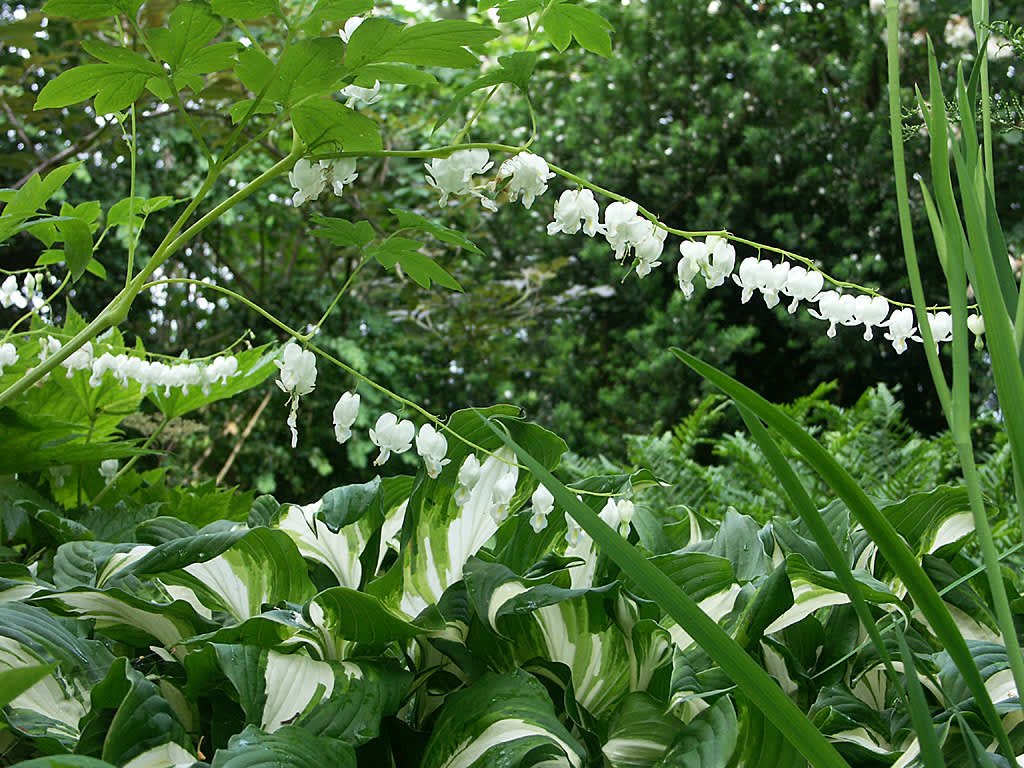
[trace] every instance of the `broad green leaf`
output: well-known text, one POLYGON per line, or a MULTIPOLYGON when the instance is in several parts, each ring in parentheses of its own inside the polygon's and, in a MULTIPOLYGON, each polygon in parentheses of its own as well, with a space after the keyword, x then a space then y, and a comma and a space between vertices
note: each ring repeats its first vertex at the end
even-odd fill
POLYGON ((37 758, 17 763, 24 768, 118 768, 110 763, 99 759, 82 755, 70 754, 60 754, 37 758))
POLYGON ((947 486, 941 486, 930 491, 916 493, 897 503, 883 507, 883 512, 917 554, 932 553, 944 546, 960 541, 974 530, 966 489, 947 486))
POLYGON ((737 768, 803 768, 808 765, 794 745, 754 706, 740 699, 737 708, 738 721, 737 742, 738 749, 734 759, 737 768))
POLYGON ((466 68, 476 67, 479 59, 464 47, 480 45, 498 36, 499 31, 491 26, 460 20, 444 20, 402 26, 386 20, 370 17, 354 31, 349 43, 345 63, 348 68, 356 71, 364 65, 382 62, 394 62, 422 66, 466 68))
MULTIPOLYGON (((685 723, 665 711, 664 705, 646 692, 637 691, 626 695, 609 720, 609 735, 600 750, 614 768, 641 768, 658 764, 671 743, 682 733, 685 723)), ((717 765, 725 765, 724 760, 717 765)))
POLYGON ((629 642, 615 625, 598 630, 599 614, 590 603, 590 597, 595 597, 608 589, 565 589, 544 583, 526 584, 504 566, 470 557, 465 569, 466 585, 479 617, 511 642, 513 653, 520 665, 538 657, 563 664, 570 670, 575 699, 592 714, 602 717, 628 689, 630 671, 629 642))
POLYGON ((657 768, 668 768, 672 766, 687 766, 687 768, 714 768, 728 764, 736 748, 738 731, 736 712, 728 696, 722 696, 709 708, 701 713, 682 729, 682 733, 678 735, 660 762, 656 764, 657 768))
MULTIPOLYGON (((275 604, 283 601, 299 604, 304 603, 315 594, 304 560, 290 537, 282 531, 258 528, 247 532, 214 558, 202 560, 196 559, 182 568, 162 575, 161 580, 167 583, 190 587, 208 608, 225 611, 240 622, 260 614, 264 604, 275 604)), ((163 562, 173 559, 180 563, 184 558, 174 551, 176 542, 169 542, 163 562)), ((192 540, 184 540, 177 548, 195 547, 192 540)), ((156 563, 150 563, 146 568, 151 572, 156 569, 156 563)), ((137 569, 143 563, 144 559, 135 564, 137 569)))
POLYGON ((360 558, 376 527, 369 521, 360 521, 333 532, 319 514, 320 503, 306 506, 289 505, 286 512, 277 520, 276 527, 291 537, 303 557, 326 566, 333 574, 340 586, 356 589, 361 585, 363 573, 360 558))
POLYGON ((934 586, 897 531, 838 462, 797 423, 780 410, 734 379, 679 349, 671 349, 673 353, 688 366, 713 383, 773 428, 794 447, 847 505, 852 513, 868 533, 890 566, 907 588, 917 607, 928 621, 939 640, 951 655, 977 699, 983 717, 1001 744, 1001 751, 1012 752, 1004 729, 975 666, 963 637, 934 586))
POLYGON ((308 101, 291 109, 293 125, 309 151, 349 151, 378 150, 383 147, 379 126, 371 119, 331 99, 327 98, 308 101))
POLYGON ((401 209, 388 209, 398 218, 398 224, 401 229, 411 229, 428 233, 440 241, 451 244, 473 253, 482 255, 482 251, 459 231, 434 222, 419 214, 401 209))
POLYGON ((174 70, 200 50, 218 34, 222 28, 222 22, 211 12, 211 6, 204 3, 192 1, 183 3, 173 10, 167 20, 167 26, 150 30, 148 34, 150 45, 156 55, 174 70))
POLYGON ((104 115, 126 109, 140 97, 149 79, 155 75, 112 64, 86 64, 66 71, 47 83, 39 94, 34 109, 60 108, 79 103, 95 96, 95 107, 97 114, 104 115))
POLYGON ((216 628, 215 624, 199 615, 194 606, 183 600, 163 604, 147 602, 117 588, 98 590, 79 587, 74 589, 40 595, 35 598, 41 604, 61 609, 70 614, 94 620, 97 631, 139 647, 146 647, 154 638, 164 647, 170 649, 186 638, 216 628))
POLYGON ((0 670, 0 708, 5 707, 19 696, 27 691, 55 671, 56 665, 37 664, 35 665, 14 667, 0 670))
POLYGON ((435 85, 438 81, 436 77, 428 72, 404 65, 394 64, 372 64, 359 67, 357 82, 365 79, 366 83, 365 87, 372 87, 374 81, 416 85, 435 85))
POLYGON ((133 16, 137 13, 142 4, 142 0, 48 0, 44 7, 45 13, 52 16, 64 17, 83 21, 101 19, 121 14, 133 16))
POLYGON ((568 48, 571 38, 575 38, 580 45, 587 50, 607 58, 612 54, 610 32, 612 25, 591 8, 564 2, 560 2, 548 7, 543 17, 544 29, 553 45, 561 52, 568 48))
POLYGON ((186 747, 191 747, 184 727, 158 687, 128 664, 128 659, 122 656, 117 658, 111 666, 105 679, 92 688, 90 712, 81 720, 81 751, 98 751, 103 759, 121 766, 144 752, 172 741, 186 747))
POLYGON ((322 216, 315 213, 311 218, 315 222, 322 225, 311 231, 316 236, 323 237, 338 246, 361 248, 373 241, 377 236, 369 221, 352 222, 342 219, 322 216))
POLYGON ((260 19, 269 16, 283 17, 281 6, 277 0, 211 0, 211 8, 216 14, 230 18, 245 21, 260 19))
POLYGON ((359 661, 332 665, 335 674, 333 690, 296 721, 296 725, 314 735, 334 739, 356 747, 378 737, 382 718, 393 716, 408 696, 413 680, 413 674, 393 664, 359 661))
POLYGON ((271 650, 267 654, 264 676, 266 697, 260 726, 266 733, 272 733, 294 720, 322 698, 331 695, 335 682, 335 669, 326 662, 315 660, 301 653, 284 654, 271 650))
POLYGON ((212 762, 213 768, 316 768, 355 768, 356 762, 352 748, 335 740, 317 737, 296 726, 286 726, 270 735, 253 726, 249 726, 244 731, 231 737, 226 748, 217 750, 212 762))
POLYGON ((480 3, 481 11, 497 5, 499 20, 502 24, 530 15, 543 9, 544 4, 543 0, 488 0, 480 3))
POLYGON ((389 609, 374 596, 344 587, 334 587, 321 592, 311 600, 311 614, 314 604, 322 615, 319 624, 331 635, 372 647, 381 647, 391 642, 402 642, 422 634, 427 629, 411 623, 389 609))
POLYGON ((327 22, 333 22, 342 23, 352 17, 372 11, 374 6, 373 0, 318 0, 302 23, 303 28, 307 29, 312 33, 318 34, 323 24, 327 22))
POLYGON ((13 191, 0 211, 0 242, 8 238, 33 214, 43 208, 46 204, 66 182, 81 163, 77 162, 54 169, 43 178, 39 173, 33 174, 19 189, 13 191))
MULTIPOLYGON (((518 479, 518 469, 507 461, 513 457, 506 449, 497 450, 497 455, 476 457, 482 466, 479 479, 472 489, 456 500, 457 474, 470 452, 465 443, 450 438, 448 455, 451 460, 435 481, 422 477, 411 495, 405 517, 399 566, 403 575, 403 590, 401 596, 389 595, 384 600, 399 598, 392 603, 411 618, 436 602, 447 588, 462 578, 462 566, 486 544, 499 527, 494 515, 501 513, 492 501, 495 484, 506 472, 518 479)), ((545 429, 508 417, 518 415, 518 409, 504 405, 480 412, 500 416, 503 427, 533 448, 547 467, 554 467, 565 449, 565 443, 545 429)), ((471 443, 493 451, 500 445, 476 411, 457 411, 449 420, 448 428, 471 443)), ((525 480, 518 483, 504 513, 511 514, 526 501, 533 488, 525 480)))
POLYGON ((397 263, 413 281, 425 288, 429 288, 432 281, 453 290, 462 291, 460 284, 436 262, 418 251, 423 245, 417 241, 402 237, 392 236, 381 243, 372 246, 367 250, 379 263, 387 268, 391 268, 397 263))
POLYGON ((431 735, 421 765, 454 768, 500 764, 517 765, 530 750, 540 746, 554 745, 561 754, 561 760, 552 764, 566 764, 578 768, 583 764, 585 752, 557 718, 545 689, 535 678, 519 669, 502 675, 488 672, 472 684, 449 696, 431 735))
POLYGON ((330 93, 337 89, 343 77, 342 62, 345 57, 345 44, 337 37, 300 40, 285 50, 275 73, 274 65, 258 47, 245 48, 238 56, 238 63, 235 70, 239 78, 250 91, 259 94, 269 82, 265 97, 269 101, 285 105, 293 105, 306 98, 330 93))
POLYGON ((58 223, 58 229, 65 244, 64 252, 68 268, 73 281, 77 281, 85 272, 87 267, 93 256, 93 243, 90 229, 87 223, 79 219, 71 218, 65 218, 58 223))

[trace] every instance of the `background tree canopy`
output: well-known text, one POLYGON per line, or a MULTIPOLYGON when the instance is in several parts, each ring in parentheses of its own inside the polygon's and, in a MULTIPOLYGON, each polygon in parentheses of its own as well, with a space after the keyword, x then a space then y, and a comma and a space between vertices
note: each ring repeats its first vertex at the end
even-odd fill
MULTIPOLYGON (((543 233, 559 186, 528 210, 509 204, 493 215, 464 200, 441 211, 418 162, 360 162, 358 179, 341 198, 327 197, 298 209, 285 203, 293 191, 283 182, 269 194, 256 194, 183 252, 184 276, 217 281, 282 317, 315 323, 360 263, 357 251, 311 235, 316 213, 366 221, 378 231, 395 230, 394 209, 409 210, 469 233, 481 252, 435 240, 429 253, 460 280, 464 294, 424 289, 401 274, 368 266, 321 330, 320 345, 437 414, 498 401, 515 402, 567 440, 576 453, 626 459, 626 435, 661 432, 681 422, 705 393, 705 385, 683 371, 666 349, 677 345, 732 373, 773 401, 787 401, 809 393, 817 382, 837 380, 836 400, 850 405, 875 381, 898 385, 909 424, 928 433, 941 423, 920 347, 898 357, 885 341, 863 342, 854 328, 827 340, 822 323, 755 300, 741 305, 737 291, 698 292, 687 302, 676 286, 673 258, 641 282, 623 272, 603 241, 543 233)), ((538 125, 533 151, 655 211, 668 225, 696 231, 722 229, 814 258, 831 274, 904 300, 908 296, 898 240, 884 89, 883 20, 862 0, 823 3, 779 2, 600 1, 600 12, 614 23, 615 58, 540 56, 529 95, 538 125)), ((94 36, 90 22, 50 22, 43 28, 37 6, 5 3, 0 95, 6 123, 0 148, 0 186, 13 186, 57 155, 85 160, 66 189, 69 200, 106 193, 105 205, 127 196, 130 164, 117 122, 92 119, 89 110, 31 110, 41 84, 68 65, 80 41, 94 36)), ((282 393, 268 389, 208 407, 204 423, 178 424, 167 432, 165 463, 180 475, 240 482, 289 498, 315 498, 329 488, 361 478, 372 457, 364 440, 341 446, 306 440, 289 450, 282 393)), ((155 351, 178 355, 184 339, 203 339, 193 356, 214 353, 252 330, 254 344, 281 338, 261 316, 214 293, 171 285, 143 297, 123 329, 155 351)), ((140 111, 144 136, 135 195, 189 197, 199 185, 206 159, 177 112, 140 111)), ((433 116, 467 84, 446 70, 436 73, 441 83, 394 86, 377 114, 392 149, 430 146, 433 116)), ((943 33, 952 13, 967 13, 966 3, 933 2, 906 16, 904 84, 924 83, 926 36, 931 36, 945 62, 956 58, 943 33)), ((470 137, 516 143, 529 137, 528 98, 508 84, 495 95, 470 137)), ((105 304, 119 280, 124 241, 106 241, 108 284, 84 280, 71 292, 71 302, 87 318, 105 304)), ((996 139, 997 200, 1019 200, 1019 129, 996 139)), ((330 423, 330 408, 352 381, 322 379, 300 413, 300 429, 330 423)), ((475 3, 406 7, 397 2, 384 10, 397 17, 478 16, 475 3)), ((263 140, 264 157, 238 160, 228 186, 241 185, 283 155, 275 141, 263 140)), ((40 256, 40 244, 25 237, 0 254, 6 267, 27 268, 40 256)), ((1017 202, 1000 214, 1014 254, 1020 253, 1024 226, 1017 202)), ((992 85, 1010 101, 1014 66, 1012 59, 992 61, 992 85)), ((230 116, 184 106, 199 126, 230 123, 230 116)), ((906 142, 910 166, 923 168, 927 141, 915 136, 906 142)), ((925 285, 942 285, 933 255, 924 253, 925 285)), ((376 392, 360 390, 370 414, 384 406, 376 392)), ((470 113, 487 91, 476 91, 456 108, 470 113)), ((911 188, 920 232, 925 226, 920 200, 911 188)), ((449 138, 461 120, 452 120, 439 134, 449 138)), ((141 416, 134 426, 144 433, 153 427, 141 416)), ((256 24, 251 35, 272 34, 256 24)))

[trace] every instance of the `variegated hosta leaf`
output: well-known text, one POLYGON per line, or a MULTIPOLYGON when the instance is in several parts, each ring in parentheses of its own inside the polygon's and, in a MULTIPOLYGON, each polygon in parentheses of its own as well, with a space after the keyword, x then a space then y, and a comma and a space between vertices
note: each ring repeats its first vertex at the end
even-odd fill
POLYGON ((37 602, 53 609, 96 621, 95 630, 132 645, 145 647, 155 638, 164 648, 171 649, 185 638, 215 629, 217 625, 197 613, 193 606, 182 600, 159 604, 139 599, 118 588, 101 590, 82 587, 61 592, 48 592, 35 598, 37 602))
POLYGON ((885 514, 916 554, 933 553, 945 546, 958 542, 974 531, 974 523, 969 504, 966 488, 944 485, 927 492, 916 493, 899 502, 882 508, 885 514))
POLYGON ((105 678, 94 686, 90 693, 90 710, 81 721, 80 752, 97 753, 102 759, 117 765, 122 765, 152 749, 162 747, 173 741, 184 749, 191 750, 191 745, 184 726, 158 686, 128 664, 128 659, 122 656, 115 660, 105 678))
POLYGON ((847 752, 855 755, 863 761, 896 759, 899 751, 898 746, 891 743, 888 725, 881 712, 860 699, 842 684, 823 688, 819 693, 817 701, 813 704, 809 713, 817 727, 833 741, 845 743, 847 752))
POLYGON ((79 721, 89 711, 89 690, 106 672, 113 659, 106 647, 99 643, 84 639, 73 632, 73 622, 56 617, 39 607, 13 602, 0 604, 0 671, 19 669, 41 665, 57 665, 52 671, 26 690, 12 698, 4 716, 9 725, 24 735, 36 739, 50 740, 67 748, 74 748, 80 736, 79 721))
POLYGON ((444 590, 462 578, 462 569, 468 559, 482 548, 499 528, 495 512, 494 492, 499 481, 509 475, 514 483, 518 475, 514 453, 504 447, 483 461, 478 479, 462 505, 458 504, 453 487, 438 487, 428 494, 421 487, 410 500, 410 508, 416 516, 418 534, 413 537, 403 555, 403 593, 399 606, 408 616, 416 616, 426 607, 437 602, 444 590))
POLYGON ((517 420, 518 409, 510 406, 497 406, 487 409, 455 412, 449 421, 449 428, 473 444, 495 453, 477 456, 463 441, 450 441, 448 457, 451 461, 434 480, 421 475, 406 507, 398 571, 402 580, 385 581, 388 589, 375 592, 410 617, 418 615, 428 606, 435 605, 446 589, 461 579, 463 564, 491 540, 500 524, 526 501, 536 484, 530 476, 520 478, 513 452, 503 446, 485 418, 495 419, 547 466, 553 468, 566 448, 564 441, 540 427, 517 420), (470 455, 480 462, 480 472, 472 486, 463 487, 458 479, 463 464, 470 455))
POLYGON ((473 559, 467 565, 467 586, 480 617, 510 641, 515 658, 521 663, 537 657, 564 664, 570 668, 576 700, 594 715, 604 714, 628 689, 631 658, 629 642, 617 625, 606 621, 602 612, 592 616, 588 596, 599 596, 611 587, 594 590, 569 590, 542 583, 529 587, 503 566, 473 559))
POLYGON ((329 491, 321 500, 306 506, 286 505, 277 519, 277 527, 287 532, 294 540, 301 554, 307 559, 321 563, 331 570, 340 586, 358 590, 363 575, 360 557, 374 532, 380 528, 383 517, 381 513, 381 479, 377 478, 370 483, 346 486, 329 491))
MULTIPOLYGON (((301 605, 314 595, 315 589, 309 578, 306 564, 293 541, 285 532, 257 527, 246 532, 215 557, 204 559, 197 553, 184 564, 179 557, 175 562, 176 570, 159 574, 161 582, 191 588, 207 608, 223 611, 236 621, 243 621, 261 613, 263 605, 285 601, 301 605)), ((158 563, 144 563, 151 554, 136 563, 135 567, 145 564, 148 573, 160 567, 158 563)), ((187 547, 189 539, 181 543, 187 547)))
POLYGON ((686 766, 690 768, 716 768, 730 764, 730 760, 736 748, 738 731, 736 714, 732 703, 728 696, 723 696, 686 725, 672 743, 657 767, 686 766))
MULTIPOLYGON (((741 589, 737 581, 730 561, 726 557, 700 552, 686 552, 661 555, 650 559, 692 598, 697 602, 700 608, 714 620, 718 621, 731 612, 741 589)), ((693 642, 693 638, 667 616, 661 620, 671 634, 673 642, 682 650, 693 642)))
MULTIPOLYGON (((984 681, 986 689, 1000 712, 1005 713, 1020 708, 1019 696, 1013 681, 1005 647, 997 643, 974 641, 968 641, 968 646, 984 681)), ((945 696, 952 705, 962 706, 968 703, 972 697, 961 674, 945 650, 937 654, 935 661, 939 667, 939 682, 945 696)))
POLYGON ((602 752, 613 768, 647 768, 658 763, 675 739, 683 732, 684 723, 673 715, 666 713, 663 704, 645 692, 633 692, 624 697, 610 720, 608 738, 602 746, 602 752))
POLYGON ((289 726, 298 726, 308 734, 339 740, 356 747, 378 735, 381 718, 394 714, 407 694, 412 682, 412 674, 384 663, 318 661, 301 652, 286 654, 245 646, 211 645, 196 654, 186 667, 210 681, 210 666, 214 667, 230 681, 236 692, 248 723, 259 726, 263 733, 274 733, 289 726))
POLYGON ((27 567, 21 564, 9 563, 0 563, 0 603, 4 602, 25 600, 36 592, 45 588, 38 583, 27 567))
MULTIPOLYGON (((821 571, 810 566, 802 555, 792 554, 786 557, 786 565, 793 594, 794 605, 765 629, 764 634, 772 634, 796 623, 821 608, 850 602, 850 598, 842 589, 839 581, 831 571, 821 571)), ((865 571, 857 570, 852 572, 861 589, 861 593, 868 602, 900 606, 900 600, 888 587, 865 571)))
POLYGON ((270 765, 279 768, 356 768, 356 759, 352 747, 336 740, 317 737, 296 726, 286 726, 271 734, 265 733, 255 726, 250 725, 230 739, 226 749, 217 750, 213 760, 213 768, 265 768, 270 765))
POLYGON ((486 673, 470 685, 448 697, 429 740, 421 765, 433 768, 480 768, 499 765, 537 765, 579 768, 587 755, 558 719, 546 690, 534 677, 519 669, 505 674, 486 673), (531 753, 538 759, 524 761, 531 753))

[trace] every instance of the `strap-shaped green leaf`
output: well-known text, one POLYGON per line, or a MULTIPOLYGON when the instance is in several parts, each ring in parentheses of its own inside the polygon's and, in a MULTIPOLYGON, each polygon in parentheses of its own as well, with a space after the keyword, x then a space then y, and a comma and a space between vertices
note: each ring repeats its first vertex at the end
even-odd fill
POLYGON ((496 425, 490 427, 516 452, 516 456, 553 495, 557 504, 564 508, 595 541, 599 549, 609 557, 631 578, 702 647, 784 736, 817 768, 848 768, 848 764, 762 668, 752 660, 746 651, 700 609, 695 602, 615 531, 608 526, 526 450, 496 425))
POLYGON ((707 379, 774 429, 793 446, 846 504, 907 588, 914 601, 954 660, 976 698, 983 717, 1008 754, 1013 754, 1001 721, 989 697, 963 637, 934 586, 914 555, 892 525, 836 460, 795 421, 778 408, 743 385, 710 365, 679 349, 673 347, 672 352, 689 367, 707 379))

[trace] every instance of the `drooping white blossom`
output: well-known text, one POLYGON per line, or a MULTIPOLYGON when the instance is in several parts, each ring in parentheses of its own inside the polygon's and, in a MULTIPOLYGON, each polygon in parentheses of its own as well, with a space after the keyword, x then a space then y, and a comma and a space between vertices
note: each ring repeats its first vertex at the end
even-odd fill
POLYGON ((18 286, 16 275, 8 275, 0 286, 0 307, 6 308, 12 305, 20 306, 24 306, 24 298, 18 286))
POLYGON ((815 301, 823 286, 824 280, 822 273, 812 270, 808 270, 801 266, 791 266, 785 284, 782 289, 782 293, 794 299, 787 308, 788 313, 794 314, 799 305, 800 301, 815 301))
POLYGON ((17 349, 13 343, 6 342, 0 345, 0 375, 2 375, 5 367, 13 365, 18 361, 19 357, 17 349))
POLYGON ((829 322, 827 336, 833 339, 836 335, 836 324, 848 325, 853 324, 855 297, 848 294, 842 294, 831 290, 823 292, 817 295, 818 310, 808 309, 809 313, 818 319, 829 322))
POLYGON ((62 364, 67 370, 66 378, 71 378, 76 370, 90 370, 93 362, 93 346, 90 340, 64 360, 62 364))
POLYGON ((473 183, 473 176, 485 174, 494 164, 489 160, 489 152, 485 149, 456 150, 448 158, 433 158, 430 162, 425 164, 428 185, 438 190, 441 194, 439 204, 443 206, 447 204, 449 196, 471 194, 488 202, 473 183))
POLYGON ((905 307, 894 310, 887 321, 880 325, 889 328, 884 336, 893 343, 893 347, 898 354, 902 354, 907 349, 907 340, 912 339, 920 342, 920 338, 914 335, 916 330, 913 309, 905 307))
POLYGON ((342 88, 340 92, 342 96, 346 98, 345 106, 350 109, 356 109, 362 106, 369 106, 375 104, 381 100, 382 96, 380 93, 381 85, 379 80, 375 80, 375 84, 370 89, 352 84, 342 88))
POLYGON ((318 163, 322 171, 325 184, 330 187, 335 195, 341 197, 344 186, 353 182, 358 178, 355 158, 337 158, 332 160, 322 160, 318 163))
POLYGON ((416 445, 417 453, 422 457, 428 476, 433 479, 437 478, 444 466, 450 463, 450 459, 446 458, 448 447, 446 439, 441 433, 437 432, 433 425, 429 423, 424 423, 416 436, 416 445))
POLYGON ((338 33, 342 40, 348 45, 352 35, 355 31, 362 23, 364 21, 364 17, 360 16, 353 16, 348 19, 338 33))
POLYGON ((952 340, 953 325, 952 317, 950 313, 946 311, 939 311, 934 313, 927 313, 927 319, 937 350, 940 343, 948 342, 952 340))
POLYGON ((300 158, 289 173, 289 183, 298 190, 293 194, 292 203, 297 207, 310 200, 316 200, 326 187, 327 182, 323 166, 319 163, 315 164, 304 158, 300 158))
POLYGON ((969 330, 975 337, 975 348, 981 350, 984 346, 982 339, 985 329, 984 317, 979 314, 970 314, 967 319, 967 325, 969 330))
POLYGON ((475 454, 470 453, 467 457, 460 468, 457 478, 458 484, 454 497, 457 505, 464 506, 467 502, 472 491, 479 479, 481 471, 481 466, 475 454))
POLYGON ((660 257, 663 251, 667 230, 655 226, 648 236, 635 245, 635 270, 639 279, 649 275, 653 268, 661 265, 660 257))
POLYGON ((408 420, 399 420, 398 416, 390 412, 386 412, 378 418, 374 428, 369 429, 369 435, 372 442, 380 448, 380 453, 373 463, 376 466, 381 466, 387 461, 392 452, 399 454, 406 452, 411 448, 416 429, 412 422, 408 420))
POLYGON ((705 253, 701 262, 701 270, 704 275, 708 290, 722 285, 732 272, 735 265, 735 248, 723 237, 716 235, 710 235, 705 238, 705 253))
POLYGON ((236 375, 238 371, 238 362, 236 358, 230 354, 226 356, 219 356, 202 370, 202 387, 205 394, 209 394, 211 388, 214 383, 219 383, 226 385, 227 379, 236 375))
POLYGON ((611 527, 617 529, 621 536, 628 536, 631 521, 635 512, 635 508, 633 502, 629 500, 623 500, 617 501, 609 498, 599 515, 604 522, 611 527))
POLYGON ((535 533, 538 533, 548 525, 547 517, 553 509, 554 499, 552 495, 545 486, 539 484, 531 497, 532 508, 529 522, 535 533))
POLYGON ((521 195, 523 206, 530 209, 536 197, 547 191, 547 181, 555 175, 549 168, 543 157, 530 153, 522 152, 517 155, 504 161, 500 167, 497 178, 501 179, 510 177, 507 187, 510 201, 515 202, 521 195))
POLYGON ((864 339, 870 341, 873 337, 872 326, 881 326, 888 315, 890 309, 888 300, 882 296, 871 296, 863 294, 855 297, 853 311, 852 324, 861 324, 865 325, 864 339))
POLYGON ((579 546, 585 534, 577 522, 566 512, 564 515, 567 526, 565 537, 566 542, 570 548, 579 546))
POLYGON ((358 415, 360 404, 360 396, 356 393, 346 392, 341 395, 334 408, 332 415, 336 439, 339 444, 346 442, 352 435, 351 429, 358 415))
POLYGON ((652 234, 654 227, 653 223, 638 214, 638 204, 634 202, 625 203, 616 201, 608 205, 605 211, 604 233, 606 240, 613 249, 616 260, 622 261, 626 256, 630 247, 638 244, 652 234))
POLYGON ((586 235, 594 237, 602 228, 599 222, 600 210, 592 192, 589 188, 579 190, 565 190, 554 205, 554 221, 547 225, 547 232, 550 236, 560 232, 568 234, 574 234, 580 230, 581 226, 586 235))
POLYGON ((111 483, 117 474, 119 469, 119 463, 117 459, 109 459, 101 461, 99 473, 105 480, 107 484, 111 483))
POLYGON ((686 299, 691 298, 694 289, 693 280, 701 271, 702 260, 706 258, 706 245, 685 239, 679 246, 681 257, 677 264, 677 276, 680 288, 686 299))
POLYGON ((303 350, 293 342, 288 342, 283 349, 281 358, 275 362, 279 369, 279 377, 276 382, 279 388, 288 394, 289 415, 286 422, 291 432, 291 444, 293 448, 297 445, 298 434, 297 427, 297 415, 300 397, 307 395, 314 390, 317 375, 315 354, 308 350, 303 350))
POLYGON ((502 473, 495 483, 492 490, 492 499, 491 514, 495 522, 500 525, 509 515, 511 501, 515 493, 517 481, 517 472, 508 471, 502 473))
POLYGON ((39 360, 43 361, 49 357, 59 352, 62 347, 62 343, 57 339, 49 335, 41 340, 40 345, 39 360))

